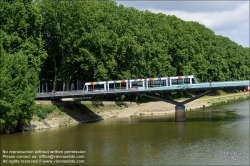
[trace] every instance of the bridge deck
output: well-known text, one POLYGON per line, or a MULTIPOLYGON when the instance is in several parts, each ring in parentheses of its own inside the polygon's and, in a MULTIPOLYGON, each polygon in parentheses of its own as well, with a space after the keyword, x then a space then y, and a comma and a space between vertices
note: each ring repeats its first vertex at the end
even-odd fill
POLYGON ((89 91, 87 92, 82 90, 70 91, 63 91, 52 93, 53 92, 43 93, 37 93, 37 95, 36 99, 51 99, 70 98, 83 97, 104 96, 111 95, 132 94, 141 94, 158 93, 162 93, 186 91, 198 91, 215 90, 234 89, 243 90, 245 87, 250 85, 250 81, 248 80, 244 80, 246 81, 236 81, 216 82, 207 83, 191 84, 186 84, 167 86, 144 89, 137 88, 139 89, 124 89, 108 90, 110 91, 104 90, 89 91))

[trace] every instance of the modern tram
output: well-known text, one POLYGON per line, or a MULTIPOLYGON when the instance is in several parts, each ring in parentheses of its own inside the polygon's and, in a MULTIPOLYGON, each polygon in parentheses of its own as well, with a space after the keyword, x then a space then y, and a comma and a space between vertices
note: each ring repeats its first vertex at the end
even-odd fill
POLYGON ((194 75, 189 75, 187 76, 182 76, 164 77, 154 78, 138 79, 118 80, 107 81, 93 82, 89 82, 85 83, 84 87, 84 91, 97 91, 102 90, 106 91, 115 90, 123 90, 142 89, 147 89, 152 88, 165 86, 169 86, 183 84, 197 84, 198 82, 194 75))

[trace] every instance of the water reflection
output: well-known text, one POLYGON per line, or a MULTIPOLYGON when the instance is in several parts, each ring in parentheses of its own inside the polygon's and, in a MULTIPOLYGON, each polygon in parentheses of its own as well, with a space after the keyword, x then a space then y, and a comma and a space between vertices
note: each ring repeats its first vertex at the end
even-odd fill
POLYGON ((179 138, 184 138, 185 137, 187 133, 186 130, 187 130, 186 127, 186 122, 178 122, 180 123, 175 123, 175 125, 178 139, 179 138))
POLYGON ((192 122, 201 121, 240 121, 244 119, 246 117, 243 115, 239 115, 237 111, 234 111, 223 108, 210 108, 205 111, 201 110, 193 111, 187 111, 187 117, 188 121, 192 122))
POLYGON ((10 150, 71 150, 84 150, 87 152, 86 157, 86 165, 176 165, 236 165, 249 164, 249 148, 249 109, 248 100, 230 105, 213 107, 208 109, 195 111, 187 111, 187 122, 174 122, 174 115, 169 114, 162 116, 143 116, 130 118, 112 119, 101 121, 96 123, 78 124, 80 125, 52 129, 30 132, 18 133, 6 135, 1 135, 1 149, 10 150), (230 156, 226 154, 237 154, 238 158, 230 156))

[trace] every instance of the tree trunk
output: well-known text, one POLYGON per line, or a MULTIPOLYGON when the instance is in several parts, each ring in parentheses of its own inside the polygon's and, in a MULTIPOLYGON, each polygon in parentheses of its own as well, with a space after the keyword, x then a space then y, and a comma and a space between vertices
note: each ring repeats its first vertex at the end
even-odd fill
POLYGON ((57 71, 56 64, 56 60, 55 55, 53 59, 54 63, 54 75, 53 88, 52 92, 55 92, 56 88, 56 84, 58 83, 56 83, 57 77, 57 71))
POLYGON ((67 76, 66 79, 66 86, 65 84, 66 88, 65 86, 67 92, 69 89, 70 91, 70 76, 67 76))
POLYGON ((21 132, 24 131, 24 122, 23 124, 21 120, 18 120, 18 123, 16 127, 15 128, 16 133, 17 132, 21 132))

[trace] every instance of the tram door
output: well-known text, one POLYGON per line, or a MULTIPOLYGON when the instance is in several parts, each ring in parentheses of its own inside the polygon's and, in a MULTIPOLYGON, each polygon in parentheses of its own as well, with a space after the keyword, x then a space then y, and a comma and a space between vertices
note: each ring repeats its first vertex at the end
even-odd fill
POLYGON ((168 76, 167 81, 167 85, 170 86, 171 86, 170 78, 168 76))

